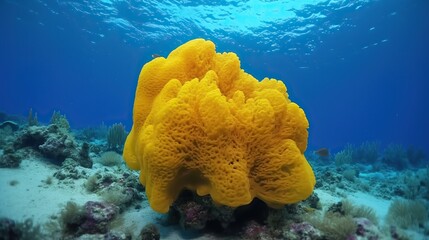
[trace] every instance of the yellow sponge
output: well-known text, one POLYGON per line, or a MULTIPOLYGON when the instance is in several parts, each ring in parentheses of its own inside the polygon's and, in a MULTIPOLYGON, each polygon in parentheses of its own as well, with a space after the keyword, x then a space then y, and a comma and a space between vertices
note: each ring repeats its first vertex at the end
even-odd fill
POLYGON ((255 196, 274 208, 305 199, 312 193, 315 183, 314 174, 303 154, 307 147, 308 123, 304 111, 288 99, 286 87, 281 81, 266 78, 259 81, 242 70, 237 55, 233 53, 216 53, 214 44, 210 41, 196 39, 188 42, 171 52, 167 58, 157 57, 142 68, 136 92, 133 114, 133 127, 125 143, 124 158, 130 168, 140 170, 140 181, 146 187, 146 191, 151 207, 158 212, 165 213, 183 189, 193 190, 199 195, 210 194, 214 202, 232 207, 249 204, 255 196))

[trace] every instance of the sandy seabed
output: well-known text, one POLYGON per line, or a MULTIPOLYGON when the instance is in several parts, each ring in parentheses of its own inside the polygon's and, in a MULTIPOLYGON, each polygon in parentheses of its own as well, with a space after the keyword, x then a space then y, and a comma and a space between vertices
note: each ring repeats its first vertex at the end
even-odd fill
MULTIPOLYGON (((58 215, 64 207, 70 201, 82 205, 88 201, 103 201, 96 193, 88 193, 83 185, 86 179, 68 180, 64 183, 60 183, 57 179, 52 177, 59 167, 43 159, 35 158, 30 158, 23 160, 19 168, 14 169, 4 168, 0 168, 0 217, 5 217, 21 222, 27 219, 31 218, 35 224, 43 225, 53 220, 52 216, 58 215)), ((136 236, 139 234, 139 230, 148 223, 154 223, 158 226, 161 233, 161 239, 214 239, 214 237, 202 234, 193 235, 189 235, 181 230, 179 226, 162 226, 159 219, 163 216, 155 212, 151 209, 147 202, 144 202, 141 209, 129 209, 121 213, 123 225, 136 236)), ((352 202, 370 207, 375 211, 379 220, 380 226, 383 226, 391 201, 375 197, 367 193, 359 192, 354 192, 346 197, 352 202)), ((315 191, 320 199, 322 206, 329 206, 342 200, 341 198, 334 195, 325 190, 316 189, 315 191)), ((428 237, 409 230, 405 232, 413 239, 429 239, 428 237)), ((103 166, 95 164, 93 168, 86 171, 95 172, 103 166)))

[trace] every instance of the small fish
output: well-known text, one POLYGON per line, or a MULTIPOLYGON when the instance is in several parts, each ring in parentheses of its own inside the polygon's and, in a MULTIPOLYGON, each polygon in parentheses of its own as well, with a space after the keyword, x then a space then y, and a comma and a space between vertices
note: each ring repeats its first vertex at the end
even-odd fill
POLYGON ((153 55, 151 55, 153 59, 154 57, 154 59, 159 57, 163 57, 161 55, 157 54, 152 54, 153 55))
POLYGON ((313 152, 316 154, 320 156, 321 157, 328 157, 329 155, 329 149, 325 148, 321 148, 313 152))

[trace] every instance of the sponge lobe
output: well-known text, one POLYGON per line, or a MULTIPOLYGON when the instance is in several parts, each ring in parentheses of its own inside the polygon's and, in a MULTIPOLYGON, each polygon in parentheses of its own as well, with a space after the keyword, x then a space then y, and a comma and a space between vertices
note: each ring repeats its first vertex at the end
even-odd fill
POLYGON ((284 83, 273 79, 257 80, 242 70, 237 56, 233 53, 216 53, 212 42, 201 39, 195 39, 177 48, 166 58, 157 58, 146 64, 142 69, 137 87, 134 108, 134 124, 125 144, 124 159, 131 168, 140 170, 140 181, 146 188, 147 195, 152 208, 159 212, 166 212, 182 190, 186 188, 194 191, 200 195, 210 194, 215 203, 235 207, 247 204, 257 197, 274 207, 297 202, 308 197, 313 190, 315 182, 314 174, 303 154, 307 147, 308 123, 303 110, 289 100, 284 83))

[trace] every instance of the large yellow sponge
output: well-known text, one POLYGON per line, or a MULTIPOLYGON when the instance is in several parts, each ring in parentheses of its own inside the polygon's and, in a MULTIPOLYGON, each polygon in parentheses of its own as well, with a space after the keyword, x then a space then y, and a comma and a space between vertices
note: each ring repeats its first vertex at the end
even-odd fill
POLYGON ((133 114, 133 127, 125 143, 124 158, 130 168, 140 170, 140 181, 145 187, 151 207, 158 212, 165 213, 183 189, 191 189, 201 196, 210 194, 215 203, 234 207, 249 204, 255 196, 274 208, 305 199, 312 193, 315 183, 314 174, 303 154, 307 147, 308 123, 304 111, 288 99, 286 87, 281 81, 266 78, 259 81, 242 70, 237 55, 233 53, 216 53, 214 43, 201 39, 195 39, 184 44, 171 52, 167 58, 155 58, 142 68, 136 92, 133 114))

